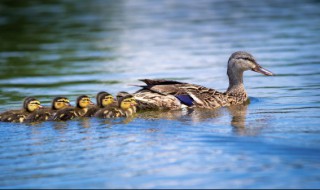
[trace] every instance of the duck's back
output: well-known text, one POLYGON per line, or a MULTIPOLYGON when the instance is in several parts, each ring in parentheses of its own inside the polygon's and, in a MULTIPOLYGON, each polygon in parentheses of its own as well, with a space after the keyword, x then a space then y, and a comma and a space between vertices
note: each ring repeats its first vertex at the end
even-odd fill
POLYGON ((148 108, 162 108, 177 109, 181 108, 181 105, 185 105, 189 107, 207 108, 211 109, 230 105, 231 98, 225 93, 220 92, 210 88, 205 87, 198 85, 178 82, 176 81, 156 80, 144 79, 146 80, 141 80, 148 85, 142 87, 144 88, 134 94, 135 98, 139 101, 139 108, 144 109, 144 105, 148 108))
POLYGON ((78 116, 77 115, 75 109, 76 108, 70 107, 69 108, 65 108, 56 112, 53 117, 52 119, 57 121, 61 120, 59 121, 64 121, 73 119, 78 116))
POLYGON ((90 107, 89 107, 87 111, 84 115, 83 117, 91 117, 100 109, 102 109, 97 106, 92 106, 90 107))
POLYGON ((24 121, 29 113, 25 111, 21 110, 10 110, 5 112, 0 115, 0 120, 3 122, 20 122, 20 123, 24 122, 24 121))
POLYGON ((114 107, 109 107, 107 108, 103 108, 98 110, 94 115, 95 117, 104 118, 114 118, 124 116, 124 114, 121 109, 114 107))
POLYGON ((46 121, 53 117, 53 116, 56 111, 49 108, 44 108, 39 110, 38 110, 30 114, 26 117, 25 122, 37 122, 46 121))

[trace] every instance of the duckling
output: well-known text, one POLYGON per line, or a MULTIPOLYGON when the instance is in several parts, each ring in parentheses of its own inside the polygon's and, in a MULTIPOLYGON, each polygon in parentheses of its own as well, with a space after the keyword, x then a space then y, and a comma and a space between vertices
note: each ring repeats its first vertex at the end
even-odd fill
POLYGON ((96 99, 97 105, 94 105, 89 107, 87 113, 83 116, 86 117, 92 117, 98 110, 106 107, 113 106, 115 103, 115 101, 112 95, 104 91, 100 91, 96 96, 96 99))
POLYGON ((125 91, 121 91, 117 93, 116 98, 117 100, 121 100, 119 99, 127 95, 129 95, 131 94, 125 91))
POLYGON ((58 120, 63 121, 70 120, 78 117, 82 117, 87 113, 89 105, 94 105, 91 101, 89 97, 86 95, 82 95, 78 97, 76 101, 76 107, 70 107, 62 109, 57 111, 53 117, 53 120, 60 121, 58 120))
POLYGON ((25 122, 35 122, 46 121, 52 118, 52 117, 57 111, 71 106, 69 99, 65 97, 59 96, 60 97, 55 97, 52 101, 51 109, 50 107, 43 108, 38 110, 27 116, 27 117, 25 120, 25 122))
POLYGON ((134 93, 134 96, 138 103, 138 107, 140 110, 155 109, 162 110, 167 109, 171 110, 178 109, 185 107, 191 108, 193 107, 213 109, 224 106, 228 106, 232 105, 241 104, 247 101, 248 97, 243 82, 243 75, 244 71, 251 70, 268 76, 272 76, 275 74, 260 66, 252 55, 246 52, 240 51, 232 53, 228 61, 228 66, 227 73, 229 80, 229 86, 226 92, 220 92, 216 90, 198 85, 168 80, 161 80, 141 79, 147 86, 140 86, 143 88, 134 93))
POLYGON ((23 102, 23 108, 20 110, 10 110, 3 113, 2 113, 0 117, 1 121, 6 122, 17 122, 22 123, 27 117, 29 115, 39 109, 42 108, 40 101, 33 97, 26 97, 23 102))
POLYGON ((119 98, 117 107, 109 107, 98 110, 94 115, 95 117, 106 118, 124 117, 128 117, 134 115, 132 114, 136 113, 136 107, 137 103, 133 96, 130 94, 129 94, 119 98))

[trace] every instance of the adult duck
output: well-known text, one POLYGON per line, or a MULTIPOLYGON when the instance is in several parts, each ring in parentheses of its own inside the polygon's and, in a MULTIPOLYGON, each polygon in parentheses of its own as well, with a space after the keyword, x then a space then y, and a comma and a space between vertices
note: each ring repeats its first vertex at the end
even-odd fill
POLYGON ((239 51, 232 54, 229 59, 228 62, 227 74, 229 79, 229 86, 226 92, 220 92, 216 90, 199 85, 167 80, 161 80, 141 79, 146 85, 134 94, 135 99, 138 103, 138 110, 163 110, 168 109, 170 110, 179 109, 183 107, 193 107, 214 109, 220 107, 241 104, 248 100, 248 96, 243 83, 243 75, 244 71, 250 70, 269 76, 275 75, 273 73, 260 66, 251 54, 243 51, 239 51))

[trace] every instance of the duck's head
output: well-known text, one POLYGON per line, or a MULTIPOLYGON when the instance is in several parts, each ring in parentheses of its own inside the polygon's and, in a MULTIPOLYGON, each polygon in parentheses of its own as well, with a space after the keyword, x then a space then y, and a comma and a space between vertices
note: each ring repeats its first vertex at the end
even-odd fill
POLYGON ((133 96, 129 94, 129 95, 124 96, 122 97, 118 100, 119 104, 119 107, 124 110, 126 110, 133 107, 137 105, 137 103, 134 97, 133 96))
POLYGON ((96 97, 97 105, 100 107, 106 107, 113 103, 114 101, 114 97, 110 94, 104 91, 102 91, 98 93, 96 97))
POLYGON ((51 109, 56 110, 58 110, 71 106, 69 99, 65 97, 59 96, 60 97, 55 97, 52 102, 52 106, 51 109))
POLYGON ((229 75, 234 72, 242 73, 243 72, 249 70, 263 74, 267 76, 273 76, 274 74, 266 69, 265 69, 258 64, 253 56, 249 53, 242 51, 236 51, 238 52, 234 52, 230 57, 228 61, 228 75, 229 75))
POLYGON ((82 95, 78 97, 76 103, 77 103, 77 107, 80 108, 86 108, 90 105, 94 105, 91 100, 87 95, 82 95))
POLYGON ((42 108, 41 104, 39 100, 33 97, 26 97, 24 100, 23 107, 26 111, 31 112, 32 112, 41 108, 42 108))

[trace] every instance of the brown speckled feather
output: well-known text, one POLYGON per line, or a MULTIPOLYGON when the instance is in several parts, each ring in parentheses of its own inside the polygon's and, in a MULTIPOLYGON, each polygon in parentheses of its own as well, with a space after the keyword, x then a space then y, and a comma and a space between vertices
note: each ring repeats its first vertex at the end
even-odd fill
POLYGON ((27 116, 24 122, 35 122, 46 121, 50 119, 52 117, 56 111, 57 110, 53 110, 50 108, 43 108, 41 109, 36 111, 32 113, 27 116))
POLYGON ((143 81, 147 81, 147 86, 143 86, 143 89, 138 91, 134 94, 135 97, 139 103, 139 108, 143 110, 148 109, 157 110, 168 109, 172 109, 172 110, 181 108, 181 102, 174 96, 181 95, 189 95, 193 100, 193 107, 206 108, 212 109, 224 106, 227 106, 241 103, 247 100, 247 95, 245 92, 233 93, 224 93, 208 88, 198 85, 178 82, 174 81, 156 80, 144 79, 143 81))

